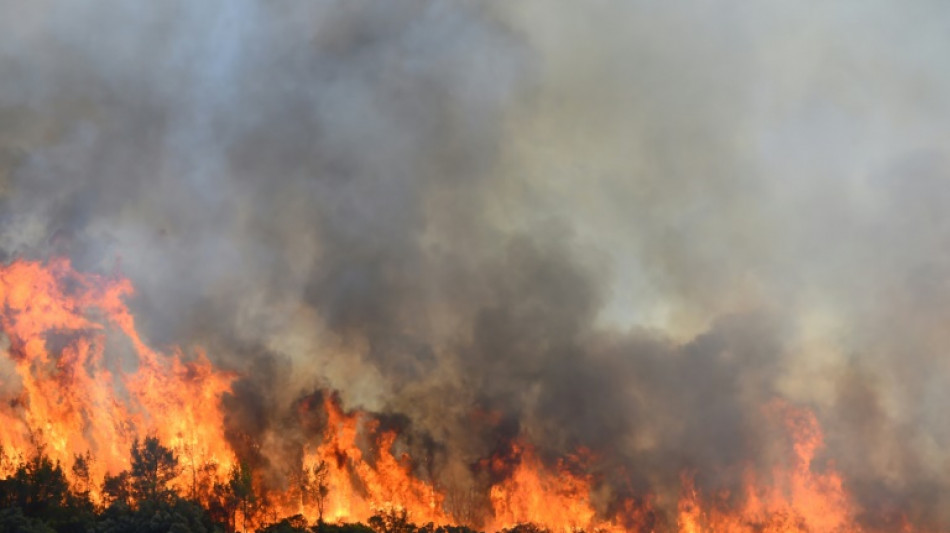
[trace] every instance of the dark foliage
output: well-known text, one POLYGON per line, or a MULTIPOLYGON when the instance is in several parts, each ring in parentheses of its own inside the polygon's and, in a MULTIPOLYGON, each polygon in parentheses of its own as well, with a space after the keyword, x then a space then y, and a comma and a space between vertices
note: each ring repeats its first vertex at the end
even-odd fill
MULTIPOLYGON (((375 515, 368 520, 370 526, 375 533, 478 533, 477 531, 463 526, 447 526, 430 523, 421 526, 417 526, 410 521, 406 512, 391 510, 391 511, 375 515)), ((519 530, 519 533, 535 533, 534 530, 527 530, 523 531, 519 530)), ((536 532, 541 533, 541 529, 536 532)))
POLYGON ((223 530, 213 523, 205 510, 196 504, 182 499, 175 498, 170 501, 151 501, 141 502, 134 510, 122 504, 113 505, 104 511, 93 531, 101 533, 210 533, 223 530))
POLYGON ((408 516, 405 510, 400 511, 392 510, 388 512, 375 515, 368 520, 370 527, 377 533, 414 533, 417 528, 409 521, 408 516))
POLYGON ((512 528, 503 530, 499 533, 550 533, 548 530, 539 526, 534 524, 529 523, 527 524, 520 524, 512 528))
POLYGON ((28 517, 23 514, 22 508, 18 507, 11 507, 9 508, 0 509, 0 532, 5 533, 55 533, 55 531, 41 519, 28 517))
POLYGON ((313 528, 314 531, 318 533, 370 533, 374 532, 371 528, 363 524, 357 523, 352 523, 336 525, 334 524, 327 524, 323 523, 313 528))
POLYGON ((429 523, 417 529, 418 533, 479 533, 479 532, 464 526, 444 526, 436 525, 432 523, 429 523))
POLYGON ((310 533, 311 530, 308 526, 308 521, 301 515, 296 515, 291 517, 285 518, 274 524, 267 526, 260 530, 260 533, 310 533))
POLYGON ((0 481, 0 507, 5 508, 0 518, 0 532, 11 531, 54 531, 65 533, 86 531, 94 518, 93 508, 87 493, 72 491, 60 463, 54 463, 42 453, 17 468, 12 477, 0 481))
MULTIPOLYGON (((0 533, 221 533, 247 530, 246 525, 235 523, 235 512, 248 515, 256 512, 257 507, 266 508, 267 501, 254 493, 252 472, 246 463, 234 468, 227 483, 214 483, 212 493, 200 502, 182 498, 169 485, 178 470, 178 462, 173 452, 154 438, 146 438, 143 442, 136 441, 131 450, 131 469, 106 477, 101 488, 103 498, 102 507, 96 508, 90 499, 93 488, 88 470, 93 459, 90 455, 76 456, 72 468, 73 485, 69 483, 62 466, 41 453, 18 467, 11 477, 0 479, 0 533)), ((405 511, 392 510, 372 516, 367 523, 328 524, 319 520, 313 525, 302 514, 284 518, 259 529, 258 533, 479 533, 466 527, 442 526, 431 523, 420 526, 413 524, 405 511)), ((308 486, 315 498, 325 497, 328 489, 317 469, 308 486)), ((528 524, 506 530, 502 533, 548 533, 539 527, 528 524)))
POLYGON ((114 475, 106 475, 103 485, 103 496, 107 505, 123 505, 130 508, 132 504, 132 493, 131 489, 130 476, 128 471, 124 471, 114 475))
POLYGON ((174 494, 168 485, 178 474, 178 460, 172 450, 161 445, 160 441, 154 437, 146 437, 145 442, 134 441, 131 453, 131 491, 136 501, 170 501, 174 494))

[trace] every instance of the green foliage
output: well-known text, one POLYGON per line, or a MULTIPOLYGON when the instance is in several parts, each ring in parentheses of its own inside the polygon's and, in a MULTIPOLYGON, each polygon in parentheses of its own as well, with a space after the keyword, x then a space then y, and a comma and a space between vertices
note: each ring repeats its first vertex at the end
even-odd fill
POLYGON ((96 533, 211 533, 220 531, 211 520, 206 511, 196 504, 182 499, 174 498, 171 502, 153 500, 144 502, 135 509, 120 505, 114 505, 104 512, 95 528, 96 533))
POLYGON ((55 530, 50 527, 42 519, 28 517, 23 514, 23 510, 19 507, 10 507, 8 508, 0 509, 0 533, 55 533, 55 530))
POLYGON ((59 463, 53 463, 46 455, 40 454, 18 467, 11 477, 0 481, 0 505, 6 509, 0 518, 0 531, 43 531, 50 529, 63 533, 86 531, 93 520, 93 509, 87 493, 78 493, 71 490, 63 470, 59 463))
MULTIPOLYGON (((88 496, 95 490, 90 475, 93 458, 90 454, 75 456, 71 469, 73 484, 69 483, 62 466, 41 453, 17 467, 10 477, 0 480, 0 533, 223 533, 246 529, 247 523, 235 524, 235 516, 239 511, 246 517, 261 517, 269 506, 266 499, 256 494, 253 471, 246 462, 233 468, 227 481, 208 485, 212 490, 200 502, 182 499, 169 485, 179 470, 175 454, 152 437, 132 445, 130 470, 106 476, 101 491, 105 506, 96 510, 88 496)), ((258 533, 478 533, 465 527, 439 526, 431 523, 418 527, 410 521, 406 511, 391 510, 374 516, 365 524, 327 524, 320 520, 312 526, 302 514, 285 518, 259 529, 258 533)), ((301 487, 314 499, 325 498, 330 489, 326 484, 326 466, 316 465, 301 487)), ((504 533, 547 533, 541 529, 525 524, 504 533)))
POLYGON ((12 479, 8 480, 14 504, 23 509, 25 516, 37 516, 66 506, 69 487, 66 477, 59 463, 52 463, 50 459, 44 455, 39 455, 17 469, 12 479))
MULTIPOLYGON (((244 530, 247 531, 247 520, 256 510, 257 499, 253 487, 253 474, 251 469, 246 462, 242 462, 237 466, 231 470, 228 486, 230 490, 230 498, 232 502, 231 509, 232 507, 231 515, 240 508, 243 518, 242 525, 244 530)), ((233 518, 228 522, 233 524, 233 518)))
POLYGON ((141 443, 136 439, 131 450, 131 492, 136 501, 170 501, 174 494, 168 485, 178 474, 178 460, 173 451, 163 446, 157 438, 149 436, 141 443))

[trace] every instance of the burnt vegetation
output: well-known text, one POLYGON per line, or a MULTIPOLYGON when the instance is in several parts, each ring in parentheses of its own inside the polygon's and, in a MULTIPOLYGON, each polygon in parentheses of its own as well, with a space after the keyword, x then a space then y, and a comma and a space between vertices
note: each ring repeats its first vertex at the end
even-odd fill
MULTIPOLYGON (((252 471, 245 462, 233 468, 226 483, 214 483, 212 492, 202 495, 193 491, 185 494, 171 486, 181 469, 187 469, 176 454, 153 436, 140 441, 136 440, 130 452, 130 469, 106 477, 98 488, 90 480, 89 469, 95 457, 90 454, 76 456, 72 467, 74 481, 70 482, 63 465, 53 461, 41 449, 34 457, 8 469, 12 472, 0 481, 0 533, 189 533, 235 532, 282 533, 476 533, 477 530, 462 526, 414 523, 406 512, 401 510, 381 511, 363 523, 330 524, 320 518, 311 523, 305 516, 275 517, 270 509, 266 497, 255 491, 252 471), (97 504, 92 495, 95 491, 102 495, 97 504), (263 524, 255 529, 251 523, 263 524)), ((327 484, 319 465, 310 472, 306 484, 323 512, 321 500, 334 488, 327 484)), ((502 533, 547 533, 546 529, 523 523, 502 533)))

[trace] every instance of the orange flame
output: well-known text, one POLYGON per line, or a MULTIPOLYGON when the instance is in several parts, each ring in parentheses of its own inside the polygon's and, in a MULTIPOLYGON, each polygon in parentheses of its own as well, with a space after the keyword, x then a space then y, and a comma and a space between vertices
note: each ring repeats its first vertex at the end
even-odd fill
POLYGON ((560 460, 554 469, 549 469, 544 466, 530 445, 515 443, 512 447, 512 456, 517 458, 516 466, 508 478, 492 487, 490 493, 494 517, 492 523, 493 529, 500 529, 514 526, 521 523, 533 523, 550 530, 570 532, 579 530, 613 532, 621 532, 625 529, 617 524, 599 519, 598 514, 590 500, 592 479, 589 474, 575 474, 572 467, 578 467, 582 472, 588 461, 583 457, 589 453, 582 449, 578 455, 560 460))
MULTIPOLYGON (((134 318, 124 300, 134 292, 128 279, 76 272, 66 259, 53 259, 46 263, 18 260, 0 268, 0 326, 6 336, 0 347, 8 357, 0 360, 0 474, 7 474, 38 450, 69 468, 77 455, 92 454, 91 487, 94 501, 101 502, 100 487, 105 476, 129 469, 129 451, 135 439, 151 434, 176 452, 183 466, 173 485, 180 494, 206 500, 213 483, 225 483, 239 460, 225 437, 222 401, 237 376, 215 368, 201 350, 188 359, 178 347, 165 354, 148 347, 136 330, 134 318)), ((270 490, 271 517, 301 514, 313 523, 320 515, 329 522, 364 521, 379 511, 405 512, 413 522, 452 525, 458 521, 445 510, 445 497, 434 482, 416 473, 394 430, 380 429, 379 419, 361 411, 345 411, 336 397, 328 394, 309 408, 323 409, 327 421, 316 441, 305 444, 298 471, 289 474, 299 485, 270 490)), ((771 471, 767 482, 749 466, 741 498, 730 498, 727 493, 701 494, 690 475, 683 475, 681 492, 666 529, 686 533, 790 533, 799 532, 854 533, 869 531, 858 524, 856 507, 833 464, 815 465, 824 440, 816 416, 806 410, 777 403, 767 409, 779 417, 792 442, 788 457, 771 471)), ((586 449, 550 465, 541 460, 532 444, 515 441, 506 457, 482 461, 481 467, 503 475, 487 490, 483 522, 495 530, 530 522, 552 531, 653 531, 664 522, 644 518, 655 516, 648 496, 644 505, 630 501, 594 503, 601 485, 590 471, 596 456, 586 449)), ((264 491, 261 475, 253 476, 254 489, 264 491)), ((916 530, 904 519, 900 528, 907 533, 916 530)), ((251 526, 263 521, 262 516, 248 516, 251 526)))
MULTIPOLYGON (((116 473, 129 467, 129 450, 135 438, 153 434, 181 455, 199 463, 219 463, 221 479, 235 459, 224 439, 220 398, 230 387, 232 375, 215 370, 201 353, 194 361, 183 362, 177 349, 168 357, 145 346, 135 329, 134 318, 122 300, 134 291, 128 280, 77 273, 66 259, 55 259, 44 265, 38 262, 16 261, 0 269, 0 322, 9 342, 7 353, 14 366, 13 376, 4 376, 3 389, 9 400, 0 407, 0 441, 6 450, 17 450, 21 460, 25 451, 39 449, 64 465, 71 465, 75 455, 92 453, 93 498, 99 500, 98 487, 106 473, 116 473), (132 372, 123 372, 121 357, 106 358, 106 345, 124 347, 138 367, 132 372)), ((182 475, 175 484, 183 489, 193 484, 182 475)))
POLYGON ((780 416, 794 441, 787 466, 773 468, 770 485, 761 485, 751 468, 745 473, 744 504, 738 509, 724 508, 719 500, 724 500, 727 494, 704 501, 696 489, 690 476, 684 476, 677 523, 680 531, 686 533, 716 532, 731 533, 803 533, 808 532, 853 533, 866 531, 857 521, 854 506, 843 485, 841 475, 829 464, 823 471, 815 472, 813 466, 817 451, 823 447, 823 435, 816 418, 811 412, 777 402, 767 408, 768 412, 780 416))
MULTIPOLYGON (((441 510, 444 496, 436 491, 432 485, 413 476, 407 457, 398 458, 391 453, 397 434, 391 431, 376 432, 377 423, 358 411, 351 413, 344 412, 335 397, 329 396, 323 401, 328 418, 322 442, 313 452, 305 454, 304 463, 305 472, 323 465, 326 469, 326 486, 329 490, 326 496, 324 519, 336 522, 364 520, 377 512, 405 511, 412 520, 421 523, 450 523, 452 519, 441 510), (374 447, 378 455, 372 463, 367 459, 357 441, 361 433, 375 437, 374 447)), ((313 504, 301 510, 308 516, 319 516, 313 504)))

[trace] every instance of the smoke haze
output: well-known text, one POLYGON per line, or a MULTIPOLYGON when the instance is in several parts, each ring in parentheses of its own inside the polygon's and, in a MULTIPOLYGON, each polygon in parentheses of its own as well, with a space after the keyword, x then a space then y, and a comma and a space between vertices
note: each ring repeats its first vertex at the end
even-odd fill
POLYGON ((117 268, 137 286, 132 305, 150 343, 204 348, 212 360, 243 375, 226 402, 232 434, 255 434, 270 445, 260 456, 274 462, 308 432, 288 415, 304 396, 334 388, 345 406, 369 409, 406 429, 403 445, 429 458, 428 474, 448 485, 478 483, 468 466, 519 434, 550 458, 583 446, 600 451, 603 474, 625 468, 637 490, 675 491, 683 468, 697 468, 699 486, 734 486, 746 461, 768 462, 778 446, 763 406, 779 398, 814 409, 827 434, 828 450, 864 509, 901 508, 923 523, 950 528, 948 343, 950 312, 950 102, 950 7, 938 1, 764 2, 370 2, 23 2, 0 2, 0 253, 4 259, 68 255, 78 267, 107 273, 117 268), (498 425, 473 421, 473 413, 501 416, 498 425))

